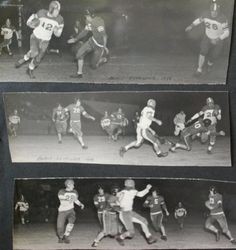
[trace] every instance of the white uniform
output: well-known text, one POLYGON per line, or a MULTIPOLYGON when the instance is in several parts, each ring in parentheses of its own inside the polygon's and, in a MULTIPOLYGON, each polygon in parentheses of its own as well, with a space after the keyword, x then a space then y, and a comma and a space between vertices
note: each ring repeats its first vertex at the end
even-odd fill
POLYGON ((15 31, 15 28, 13 26, 7 27, 5 24, 1 29, 1 33, 4 37, 5 40, 9 40, 12 39, 14 31, 15 31))
POLYGON ((151 126, 152 122, 153 121, 149 118, 153 118, 155 114, 155 110, 152 108, 147 106, 142 110, 140 119, 138 124, 138 128, 139 127, 143 129, 146 129, 151 126))
POLYGON ((15 125, 19 124, 20 122, 20 117, 17 115, 13 115, 9 116, 9 119, 10 123, 14 124, 15 125))
POLYGON ((63 189, 59 191, 58 196, 58 197, 60 201, 60 205, 58 209, 59 212, 66 211, 70 210, 74 208, 74 201, 78 199, 78 194, 76 190, 70 191, 68 191, 64 189, 63 189))

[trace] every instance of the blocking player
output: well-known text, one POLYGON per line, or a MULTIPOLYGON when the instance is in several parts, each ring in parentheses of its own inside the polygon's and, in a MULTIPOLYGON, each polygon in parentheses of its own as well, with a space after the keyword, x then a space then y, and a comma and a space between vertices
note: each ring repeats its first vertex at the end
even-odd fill
POLYGON ((10 46, 12 42, 13 34, 15 33, 18 40, 18 33, 16 31, 15 27, 11 24, 11 20, 8 18, 7 18, 5 23, 1 28, 1 35, 2 35, 4 39, 0 44, 0 56, 2 53, 2 49, 5 48, 6 48, 8 55, 11 56, 13 55, 11 50, 10 47, 10 46))
POLYGON ((78 50, 76 54, 77 64, 78 69, 76 74, 71 76, 73 78, 83 78, 83 72, 84 58, 88 53, 92 53, 91 66, 94 69, 98 68, 101 65, 107 62, 108 60, 109 51, 107 47, 107 37, 104 20, 100 17, 96 16, 92 11, 87 11, 85 16, 86 20, 86 25, 83 31, 79 33, 76 37, 72 38, 67 41, 70 44, 76 43, 82 39, 90 33, 92 34, 88 39, 78 50))
MULTIPOLYGON (((211 154, 214 146, 216 142, 216 138, 217 134, 216 130, 217 122, 222 119, 222 114, 220 106, 216 104, 215 103, 212 97, 208 97, 206 100, 206 105, 204 106, 203 107, 200 112, 196 113, 187 123, 194 121, 196 119, 197 119, 202 116, 203 122, 205 119, 209 119, 211 122, 212 123, 208 126, 208 130, 204 133, 201 133, 201 139, 202 143, 205 143, 208 139, 209 137, 209 143, 207 152, 210 154, 211 154)), ((224 131, 223 134, 220 131, 220 135, 224 135, 224 131)))
POLYGON ((25 54, 23 58, 16 62, 15 67, 18 68, 28 61, 31 60, 28 66, 27 73, 30 78, 35 78, 34 73, 33 73, 35 69, 40 63, 47 50, 48 46, 53 34, 57 37, 61 36, 64 26, 64 22, 63 18, 60 14, 61 6, 58 1, 52 1, 49 5, 49 10, 41 9, 36 13, 31 15, 27 21, 27 26, 34 30, 33 31, 30 38, 30 50, 25 54))
POLYGON ((78 140, 84 150, 88 148, 85 144, 83 140, 83 134, 81 128, 81 115, 82 115, 88 119, 95 120, 95 118, 87 113, 81 104, 81 103, 80 99, 76 99, 76 102, 73 104, 71 104, 65 108, 65 111, 69 113, 70 115, 70 129, 71 131, 78 140))
POLYGON ((103 212, 102 217, 102 223, 103 227, 94 240, 92 244, 92 247, 97 247, 99 243, 103 238, 108 236, 113 237, 117 236, 120 233, 121 229, 121 224, 118 217, 118 212, 120 208, 117 195, 119 188, 118 186, 113 186, 111 190, 111 194, 108 195, 107 200, 106 207, 103 212))
POLYGON ((183 206, 182 202, 179 202, 177 207, 175 209, 174 216, 177 221, 180 228, 181 229, 185 228, 184 227, 184 222, 187 215, 187 211, 185 207, 183 206))
POLYGON ((174 134, 175 136, 179 136, 181 133, 181 132, 185 127, 186 113, 185 115, 184 111, 180 111, 179 113, 175 115, 173 122, 174 122, 175 128, 174 134))
POLYGON ((8 117, 8 123, 10 134, 11 135, 15 137, 17 137, 17 132, 19 128, 21 120, 17 110, 15 109, 13 113, 13 114, 8 117))
POLYGON ((84 205, 78 200, 78 194, 76 190, 74 188, 74 181, 71 179, 67 179, 65 182, 65 189, 61 189, 58 193, 58 198, 60 202, 60 205, 58 209, 57 226, 58 243, 65 243, 69 244, 70 243, 70 239, 69 237, 73 229, 76 218, 76 215, 74 209, 74 203, 82 208, 80 209, 84 209, 84 205))
POLYGON ((106 205, 108 196, 109 195, 105 193, 103 187, 100 186, 98 189, 98 193, 94 196, 93 200, 94 204, 97 209, 97 214, 100 226, 102 227, 103 223, 103 218, 102 220, 104 211, 106 209, 106 205))
POLYGON ((205 227, 216 235, 216 241, 220 241, 220 231, 221 229, 224 235, 225 234, 232 244, 236 244, 236 240, 232 237, 231 233, 229 230, 226 218, 223 209, 223 199, 221 194, 217 191, 216 187, 211 186, 209 190, 209 194, 208 199, 205 203, 205 206, 210 210, 210 214, 207 219, 205 223, 205 227), (220 230, 219 230, 216 225, 217 223, 219 227, 220 225, 220 230))
POLYGON ((222 14, 221 9, 219 5, 216 0, 213 0, 210 6, 210 10, 202 15, 202 16, 193 21, 191 25, 187 27, 185 31, 187 32, 191 31, 194 27, 199 25, 199 24, 203 23, 205 27, 205 33, 202 39, 200 46, 200 52, 198 60, 198 66, 196 71, 194 75, 197 77, 201 76, 203 73, 203 69, 207 56, 207 71, 210 71, 215 61, 219 56, 222 50, 225 39, 229 37, 230 33, 228 25, 228 21, 226 17, 222 14))
POLYGON ((59 103, 57 107, 53 109, 52 120, 55 124, 58 139, 58 143, 61 144, 62 142, 62 135, 64 135, 66 133, 67 129, 67 121, 69 117, 67 112, 65 111, 61 105, 59 103))
POLYGON ((160 231, 161 233, 161 239, 166 241, 167 239, 167 237, 164 225, 163 224, 163 220, 164 214, 163 216, 163 211, 165 211, 166 216, 169 216, 169 213, 167 209, 165 201, 163 197, 164 196, 159 195, 159 190, 155 188, 152 191, 152 195, 150 196, 148 196, 143 205, 148 208, 150 209, 150 217, 154 228, 156 232, 160 231))
POLYGON ((19 201, 18 200, 15 206, 15 211, 19 211, 20 215, 21 224, 24 225, 25 223, 29 223, 29 204, 26 200, 24 196, 25 195, 21 195, 19 201))
POLYGON ((155 115, 156 101, 153 99, 149 99, 147 102, 147 106, 142 110, 141 115, 139 121, 137 125, 136 134, 136 140, 125 146, 120 148, 120 156, 123 157, 124 153, 125 153, 130 149, 134 147, 137 148, 141 146, 144 140, 148 141, 152 144, 157 156, 160 157, 166 157, 168 154, 168 152, 162 152, 160 148, 160 141, 158 137, 156 136, 155 131, 152 130, 150 126, 151 126, 152 122, 154 122, 160 126, 162 125, 162 121, 159 120, 154 117, 155 115))
POLYGON ((150 190, 152 186, 149 183, 144 190, 140 191, 136 190, 135 188, 135 184, 134 180, 130 179, 126 179, 124 183, 124 189, 122 190, 117 194, 119 203, 121 209, 119 213, 119 217, 126 231, 122 233, 116 238, 119 244, 123 246, 124 246, 124 240, 127 238, 133 238, 135 235, 134 223, 136 223, 140 225, 148 243, 148 244, 152 244, 156 242, 157 240, 152 235, 149 230, 147 220, 139 214, 137 212, 133 211, 133 204, 135 197, 144 197, 150 190))

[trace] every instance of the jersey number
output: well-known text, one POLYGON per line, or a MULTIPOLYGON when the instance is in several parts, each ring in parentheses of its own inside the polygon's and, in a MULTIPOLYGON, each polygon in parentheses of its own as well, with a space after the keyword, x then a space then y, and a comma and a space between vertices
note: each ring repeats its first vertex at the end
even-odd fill
POLYGON ((206 28, 211 29, 212 28, 214 30, 218 30, 218 25, 214 23, 212 24, 208 22, 205 23, 206 27, 206 28))
POLYGON ((43 22, 42 25, 43 28, 48 31, 52 31, 53 27, 53 25, 52 24, 43 22))
POLYGON ((105 202, 105 197, 98 197, 98 201, 99 203, 104 202, 105 202))

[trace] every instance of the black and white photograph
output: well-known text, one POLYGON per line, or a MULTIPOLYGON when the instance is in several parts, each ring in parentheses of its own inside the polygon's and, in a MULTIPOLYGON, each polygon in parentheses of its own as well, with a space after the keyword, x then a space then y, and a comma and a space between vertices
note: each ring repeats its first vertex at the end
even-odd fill
POLYGON ((12 162, 53 162, 126 165, 179 166, 231 166, 230 123, 228 92, 220 91, 209 92, 205 91, 184 91, 134 92, 77 92, 73 93, 39 92, 5 93, 4 98, 6 121, 8 129, 8 137, 12 162))
POLYGON ((155 84, 225 84, 226 82, 231 41, 234 0, 98 0, 61 0, 57 1, 43 0, 5 0, 0 2, 0 24, 1 28, 0 45, 0 82, 70 82, 74 83, 155 84))
POLYGON ((79 178, 59 179, 15 179, 13 247, 14 250, 83 249, 206 249, 235 249, 236 241, 236 183, 224 182, 209 180, 165 179, 99 178, 79 178))

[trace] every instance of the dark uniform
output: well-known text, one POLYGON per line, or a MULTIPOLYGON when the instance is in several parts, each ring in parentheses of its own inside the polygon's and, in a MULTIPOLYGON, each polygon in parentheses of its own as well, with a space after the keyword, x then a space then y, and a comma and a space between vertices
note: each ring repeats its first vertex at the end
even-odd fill
POLYGON ((53 121, 55 121, 55 125, 57 133, 61 134, 65 134, 67 130, 67 126, 68 114, 65 110, 57 108, 56 108, 54 109, 53 110, 53 121))
POLYGON ((104 193, 103 195, 97 194, 94 196, 93 201, 94 199, 94 204, 97 209, 97 213, 99 222, 102 227, 103 223, 103 213, 106 208, 107 204, 108 194, 104 193))

